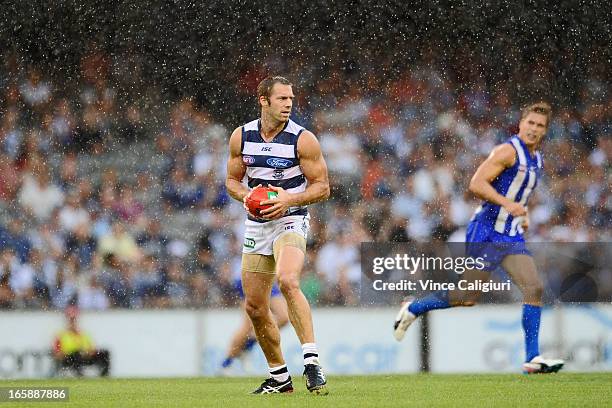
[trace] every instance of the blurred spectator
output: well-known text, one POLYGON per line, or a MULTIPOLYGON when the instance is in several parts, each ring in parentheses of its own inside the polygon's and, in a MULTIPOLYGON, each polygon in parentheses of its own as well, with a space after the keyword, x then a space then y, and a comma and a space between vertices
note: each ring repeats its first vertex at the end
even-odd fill
POLYGON ((49 293, 52 306, 58 309, 62 309, 75 302, 77 295, 77 271, 73 263, 67 262, 59 266, 53 282, 50 282, 49 287, 49 293))
POLYGON ((111 232, 101 237, 98 243, 98 252, 103 256, 110 254, 115 255, 119 260, 126 261, 137 261, 141 257, 141 252, 134 238, 126 229, 122 222, 117 221, 112 224, 111 232))
POLYGON ((139 108, 135 105, 130 105, 126 110, 122 125, 122 132, 123 138, 126 142, 131 143, 143 140, 145 135, 145 129, 141 112, 139 108))
POLYGON ((75 256, 78 260, 80 268, 85 269, 90 266, 96 253, 96 249, 97 245, 96 240, 91 234, 89 225, 86 221, 75 226, 73 230, 68 233, 66 240, 66 253, 75 256))
POLYGON ((143 204, 136 200, 134 196, 133 189, 130 185, 126 185, 119 189, 119 197, 113 206, 113 210, 118 217, 124 222, 133 223, 137 221, 139 217, 143 214, 144 208, 143 204))
POLYGON ((167 304, 172 307, 183 307, 188 305, 190 301, 189 296, 190 294, 185 272, 181 263, 177 260, 171 260, 167 265, 165 269, 166 281, 164 286, 165 290, 165 295, 167 304))
POLYGON ((209 293, 211 281, 207 276, 200 272, 199 272, 189 275, 188 279, 191 290, 190 299, 190 306, 197 308, 211 305, 209 293))
POLYGON ((215 272, 214 255, 209 236, 211 234, 207 231, 198 238, 195 249, 196 251, 195 258, 190 268, 191 273, 201 273, 208 277, 213 277, 215 272))
POLYGON ((340 183, 345 184, 356 183, 361 176, 360 172, 363 168, 360 164, 362 161, 361 144, 357 135, 350 133, 347 127, 343 126, 338 126, 320 135, 321 141, 321 148, 325 153, 325 157, 331 179, 337 180, 338 177, 341 178, 340 183))
POLYGON ((145 221, 145 228, 137 235, 136 240, 139 247, 142 248, 143 252, 148 255, 152 255, 160 259, 165 259, 168 255, 168 251, 167 247, 170 241, 169 237, 162 232, 161 224, 157 218, 151 218, 145 221))
POLYGON ((31 252, 29 264, 33 272, 32 286, 33 292, 32 306, 40 308, 44 310, 48 309, 50 305, 50 298, 48 280, 57 273, 57 269, 55 263, 49 259, 44 259, 43 254, 37 248, 31 252))
POLYGON ((72 111, 69 101, 65 99, 60 99, 56 104, 54 114, 50 125, 54 139, 60 149, 71 146, 74 141, 76 128, 76 120, 72 111))
POLYGON ((157 300, 163 292, 164 288, 164 282, 159 262, 155 255, 150 254, 143 257, 140 263, 136 269, 132 279, 131 285, 133 289, 134 303, 138 307, 147 307, 156 306, 157 300))
POLYGON ((84 224, 88 224, 90 220, 88 211, 82 207, 79 194, 75 191, 68 194, 64 207, 59 212, 59 222, 62 229, 69 233, 74 232, 76 228, 84 224))
POLYGON ((47 221, 51 215, 53 210, 61 206, 64 200, 64 196, 60 188, 50 182, 50 177, 46 169, 42 168, 37 170, 34 174, 26 174, 23 179, 23 184, 19 194, 19 202, 24 210, 33 215, 40 221, 47 221))
POLYGON ((21 185, 21 174, 18 172, 10 158, 0 151, 0 201, 9 201, 14 199, 21 185))
POLYGON ((19 147, 23 139, 23 132, 18 122, 19 120, 19 111, 15 108, 10 108, 3 114, 0 131, 0 140, 2 149, 12 160, 16 159, 19 152, 19 147))
POLYGON ((129 265, 125 262, 121 261, 118 256, 112 253, 107 253, 103 259, 103 264, 99 279, 103 286, 106 294, 112 307, 129 307, 132 302, 132 293, 130 285, 130 272, 129 265))
POLYGON ((73 152, 68 152, 64 157, 60 165, 59 180, 59 184, 64 192, 68 192, 74 188, 78 181, 78 156, 73 152))
POLYGON ((99 276, 93 273, 88 276, 85 276, 86 280, 86 284, 79 289, 78 294, 78 307, 83 310, 106 310, 111 306, 108 298, 105 292, 104 287, 99 276))
POLYGON ((0 275, 0 309, 12 309, 14 306, 15 295, 10 285, 11 271, 3 266, 2 267, 2 271, 0 275))
POLYGON ((353 304, 356 302, 355 293, 355 289, 358 288, 361 272, 361 267, 359 263, 359 255, 357 246, 353 245, 348 231, 339 231, 337 235, 331 240, 322 246, 316 262, 316 268, 318 272, 324 275, 327 287, 325 295, 328 301, 334 304, 353 304))
POLYGON ((163 188, 162 197, 168 205, 177 209, 192 208, 204 199, 204 190, 202 186, 198 184, 193 176, 189 176, 185 170, 179 166, 176 166, 174 170, 171 172, 170 179, 165 183, 163 188))
POLYGON ((21 95, 24 101, 29 107, 38 108, 49 101, 51 97, 51 87, 49 83, 42 80, 39 71, 35 68, 31 68, 27 79, 19 88, 21 95))
POLYGON ((3 248, 0 253, 0 266, 1 270, 0 275, 0 303, 6 308, 11 308, 15 306, 24 307, 25 303, 23 301, 24 295, 27 295, 28 290, 31 289, 32 275, 31 270, 27 268, 22 269, 19 261, 10 248, 3 248))
POLYGON ((102 141, 103 137, 103 119, 102 114, 95 105, 89 105, 85 107, 77 132, 75 136, 73 148, 78 151, 85 151, 94 153, 94 149, 99 150, 99 145, 102 141))

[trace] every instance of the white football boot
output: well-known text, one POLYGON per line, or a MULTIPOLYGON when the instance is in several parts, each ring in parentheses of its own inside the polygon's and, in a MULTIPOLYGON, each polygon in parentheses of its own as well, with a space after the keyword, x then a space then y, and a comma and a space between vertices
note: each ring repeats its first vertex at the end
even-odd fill
POLYGON ((564 361, 559 359, 546 359, 539 355, 529 361, 523 364, 523 372, 527 374, 536 374, 555 373, 559 371, 564 365, 564 361))
POLYGON ((415 315, 408 310, 409 307, 412 302, 410 301, 405 301, 402 305, 395 319, 394 326, 394 336, 397 341, 401 341, 403 339, 408 328, 417 318, 415 315))

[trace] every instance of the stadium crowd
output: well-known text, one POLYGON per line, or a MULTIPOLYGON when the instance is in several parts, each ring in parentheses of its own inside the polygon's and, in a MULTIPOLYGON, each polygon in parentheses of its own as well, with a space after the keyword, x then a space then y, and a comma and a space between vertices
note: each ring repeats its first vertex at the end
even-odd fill
MULTIPOLYGON (((238 300, 234 281, 240 276, 241 232, 245 214, 241 205, 228 197, 224 188, 227 141, 232 128, 253 118, 244 116, 241 123, 228 123, 208 113, 207 104, 187 95, 163 104, 155 100, 156 86, 134 87, 144 82, 138 55, 110 54, 92 44, 79 63, 80 76, 69 85, 56 83, 45 67, 32 64, 15 52, 4 53, 0 74, 0 308, 63 309, 74 302, 83 309, 235 306, 238 300)), ((271 53, 258 64, 245 65, 227 86, 255 109, 255 85, 269 73, 282 73, 295 83, 296 98, 293 119, 318 135, 329 169, 333 195, 328 202, 312 207, 307 268, 302 283, 305 294, 316 305, 357 305, 360 275, 359 244, 365 241, 459 241, 478 201, 465 193, 471 174, 493 146, 509 137, 517 128, 520 111, 516 90, 508 84, 554 82, 554 67, 539 61, 492 84, 485 74, 467 79, 458 67, 464 65, 459 51, 455 65, 448 68, 427 54, 409 66, 391 71, 360 60, 305 64, 271 53)), ((612 137, 610 130, 612 99, 603 67, 594 63, 571 97, 553 101, 555 113, 543 149, 546 177, 530 204, 530 241, 610 242, 612 221, 612 137)), ((483 61, 471 61, 472 66, 486 66, 483 61)))

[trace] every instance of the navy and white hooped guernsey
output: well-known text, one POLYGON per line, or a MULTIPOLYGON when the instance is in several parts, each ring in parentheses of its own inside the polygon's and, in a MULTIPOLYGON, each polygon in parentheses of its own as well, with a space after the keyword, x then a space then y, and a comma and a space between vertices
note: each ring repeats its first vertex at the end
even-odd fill
MULTIPOLYGON (((260 184, 264 186, 268 185, 281 187, 290 193, 297 193, 305 191, 307 185, 307 181, 300 168, 297 147, 298 138, 305 129, 291 120, 287 121, 284 128, 269 142, 265 142, 261 135, 261 124, 259 118, 242 126, 242 141, 241 150, 243 163, 247 166, 244 182, 245 180, 250 190, 260 184)), ((306 206, 300 207, 290 207, 288 211, 284 216, 307 215, 306 206)), ((261 222, 268 222, 255 219, 249 216, 250 220, 261 222)))
MULTIPOLYGON (((510 144, 516 150, 516 160, 513 166, 506 169, 491 183, 498 193, 513 201, 526 206, 529 197, 535 188, 542 173, 542 157, 538 151, 532 156, 527 147, 517 135, 513 135, 506 143, 510 144)), ((520 235, 519 227, 522 217, 514 217, 508 213, 506 209, 501 206, 485 201, 476 211, 472 220, 493 228, 495 232, 512 237, 520 235)))

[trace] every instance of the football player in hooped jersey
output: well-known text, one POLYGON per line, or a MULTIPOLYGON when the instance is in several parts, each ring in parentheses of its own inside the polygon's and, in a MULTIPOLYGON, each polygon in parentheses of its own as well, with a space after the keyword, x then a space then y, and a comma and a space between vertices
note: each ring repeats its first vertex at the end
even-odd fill
POLYGON ((318 141, 314 135, 291 120, 290 115, 294 96, 291 83, 283 77, 273 76, 265 79, 258 85, 258 101, 261 108, 261 117, 235 129, 230 138, 230 153, 226 183, 227 190, 233 198, 244 202, 252 189, 259 185, 270 186, 277 192, 277 197, 261 202, 272 206, 263 211, 263 219, 248 214, 242 260, 242 279, 246 311, 253 324, 256 336, 268 363, 270 375, 253 393, 261 394, 293 392, 293 385, 281 351, 279 330, 270 311, 270 295, 274 279, 278 279, 280 289, 287 302, 290 320, 302 345, 304 360, 304 373, 307 389, 315 394, 327 394, 326 379, 320 366, 317 348, 315 341, 310 307, 300 288, 300 275, 305 260, 306 238, 309 226, 309 218, 306 205, 327 199, 330 194, 327 169, 318 141), (246 177, 247 185, 242 182, 246 177))
MULTIPOLYGON (((489 156, 479 167, 470 182, 469 190, 483 200, 483 204, 477 209, 467 229, 466 240, 466 254, 472 258, 483 257, 487 262, 487 270, 472 270, 464 274, 463 279, 474 280, 487 280, 489 273, 501 265, 523 293, 524 301, 522 319, 525 342, 525 362, 522 370, 527 373, 549 373, 559 371, 564 364, 562 360, 546 359, 540 356, 538 339, 541 313, 543 286, 530 253, 525 246, 523 235, 529 225, 527 214, 527 199, 537 184, 542 171, 542 159, 538 149, 544 137, 551 119, 551 107, 546 103, 537 103, 527 106, 522 112, 518 134, 510 138, 507 142, 495 147, 489 156)), ((431 310, 460 306, 473 306, 481 293, 452 290, 435 292, 427 296, 403 304, 395 320, 394 333, 396 340, 401 340, 410 324, 419 316, 431 310)))

